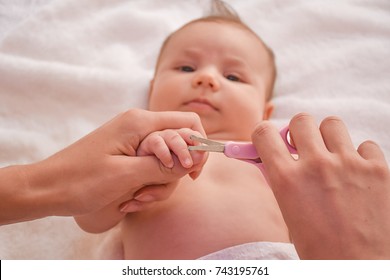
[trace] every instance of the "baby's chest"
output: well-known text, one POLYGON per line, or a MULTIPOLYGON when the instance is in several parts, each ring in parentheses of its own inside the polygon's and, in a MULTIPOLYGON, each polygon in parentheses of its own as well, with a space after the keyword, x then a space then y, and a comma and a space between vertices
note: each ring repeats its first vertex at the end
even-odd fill
POLYGON ((263 179, 260 170, 255 166, 249 163, 235 159, 229 158, 222 154, 214 153, 210 153, 208 160, 203 169, 201 174, 201 178, 210 182, 219 183, 229 184, 244 183, 244 182, 249 183, 253 181, 256 182, 263 179))

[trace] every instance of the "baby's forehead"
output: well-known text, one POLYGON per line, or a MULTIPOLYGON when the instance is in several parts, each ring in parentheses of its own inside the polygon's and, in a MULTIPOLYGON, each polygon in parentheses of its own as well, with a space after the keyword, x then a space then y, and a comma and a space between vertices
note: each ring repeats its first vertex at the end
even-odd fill
POLYGON ((228 32, 233 30, 236 31, 241 32, 257 40, 261 43, 263 43, 259 36, 249 28, 245 25, 243 23, 224 19, 212 20, 206 19, 200 19, 192 21, 184 25, 180 28, 172 33, 167 39, 172 38, 179 35, 187 36, 191 34, 193 28, 203 28, 208 30, 211 29, 222 29, 216 32, 228 32))
MULTIPOLYGON (((196 44, 201 41, 208 41, 212 42, 220 33, 230 34, 229 31, 238 32, 242 32, 243 36, 248 38, 248 40, 251 40, 250 45, 255 46, 255 48, 261 51, 265 51, 268 53, 268 48, 260 38, 259 36, 243 23, 226 19, 211 19, 206 18, 192 21, 186 24, 180 28, 169 35, 164 42, 160 50, 160 57, 164 50, 168 47, 170 47, 170 42, 173 41, 180 40, 185 42, 190 40, 194 33, 194 29, 204 29, 209 36, 201 37, 202 38, 196 37, 200 41, 193 43, 196 44), (216 36, 207 33, 212 30, 216 36)), ((228 39, 227 38, 226 45, 230 43, 235 44, 234 38, 234 34, 232 34, 232 38, 233 42, 228 39)), ((245 49, 247 43, 241 44, 237 44, 239 47, 245 49)), ((178 47, 175 43, 173 47, 178 47)))

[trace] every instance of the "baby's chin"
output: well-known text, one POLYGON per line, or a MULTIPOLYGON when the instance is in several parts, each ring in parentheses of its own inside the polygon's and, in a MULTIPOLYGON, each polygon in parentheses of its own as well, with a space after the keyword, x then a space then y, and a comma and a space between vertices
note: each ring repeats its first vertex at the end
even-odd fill
POLYGON ((210 130, 205 127, 206 135, 207 133, 207 138, 215 140, 226 141, 236 141, 251 142, 251 134, 240 134, 236 132, 220 131, 216 131, 210 130))

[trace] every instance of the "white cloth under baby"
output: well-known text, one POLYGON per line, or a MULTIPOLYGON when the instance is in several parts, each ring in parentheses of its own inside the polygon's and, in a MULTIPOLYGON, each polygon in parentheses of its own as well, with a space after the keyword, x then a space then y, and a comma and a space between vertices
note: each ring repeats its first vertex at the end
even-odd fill
POLYGON ((288 243, 270 242, 253 242, 251 243, 247 243, 226 248, 199 258, 199 260, 295 260, 299 259, 298 255, 293 244, 288 243))

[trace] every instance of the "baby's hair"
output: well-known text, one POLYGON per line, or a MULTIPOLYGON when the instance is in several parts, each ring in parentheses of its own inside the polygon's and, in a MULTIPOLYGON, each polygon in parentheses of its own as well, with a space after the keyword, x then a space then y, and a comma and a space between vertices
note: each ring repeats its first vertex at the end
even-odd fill
POLYGON ((211 0, 211 4, 209 12, 204 16, 194 20, 190 21, 174 32, 172 33, 166 38, 161 47, 157 62, 156 69, 157 70, 159 60, 164 49, 170 39, 175 33, 189 25, 198 22, 211 22, 228 23, 236 25, 248 31, 254 35, 262 43, 266 50, 269 56, 271 61, 272 73, 271 84, 267 90, 266 97, 267 101, 271 99, 276 78, 277 73, 275 63, 275 57, 273 52, 264 42, 248 25, 243 22, 236 11, 228 4, 221 0, 211 0))
POLYGON ((241 19, 236 11, 229 5, 223 1, 219 0, 211 0, 210 8, 207 14, 197 19, 193 20, 182 26, 179 30, 191 24, 198 22, 214 22, 231 23, 248 30, 249 31, 258 37, 241 19))
POLYGON ((218 18, 222 18, 226 20, 230 20, 238 23, 243 24, 243 23, 237 12, 228 4, 220 0, 212 0, 210 8, 210 11, 202 18, 214 18, 212 17, 218 18))

